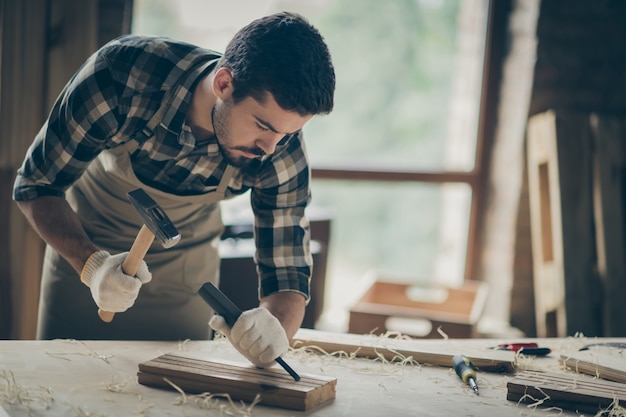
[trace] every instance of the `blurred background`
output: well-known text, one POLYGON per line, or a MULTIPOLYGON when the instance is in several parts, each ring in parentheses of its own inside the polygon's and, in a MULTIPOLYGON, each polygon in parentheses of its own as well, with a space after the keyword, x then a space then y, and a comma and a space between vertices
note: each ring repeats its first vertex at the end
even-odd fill
MULTIPOLYGON (((0 11, 2 24, 0 106, 0 303, 0 338, 33 338, 36 319, 42 243, 9 198, 15 172, 59 91, 88 55, 108 41, 124 33, 165 35, 222 52, 233 33, 255 18, 281 10, 302 13, 319 29, 329 45, 337 75, 336 107, 332 114, 314 118, 304 129, 313 177, 312 223, 316 263, 312 285, 314 296, 306 326, 341 332, 354 330, 351 321, 373 326, 375 316, 394 316, 402 306, 402 318, 420 319, 433 311, 460 316, 471 337, 586 333, 599 336, 625 336, 626 329, 619 318, 626 312, 616 296, 626 292, 625 249, 626 178, 621 123, 626 107, 624 71, 626 64, 626 2, 609 0, 415 0, 234 0, 227 2, 193 0, 1 0, 0 11), (381 282, 397 283, 398 294, 375 285, 381 282), (534 116, 546 115, 537 130, 528 130, 534 116), (532 152, 540 147, 554 149, 545 159, 532 152), (615 127, 610 134, 597 134, 604 121, 615 127), (453 290, 464 290, 469 299, 455 300, 453 290), (438 304, 441 293, 419 290, 448 290, 438 304), (605 138, 611 151, 602 154, 605 138)), ((222 274, 255 280, 250 241, 251 214, 246 196, 223 204, 227 229, 221 249, 224 259, 222 274)), ((441 318, 431 319, 430 338, 441 318)))

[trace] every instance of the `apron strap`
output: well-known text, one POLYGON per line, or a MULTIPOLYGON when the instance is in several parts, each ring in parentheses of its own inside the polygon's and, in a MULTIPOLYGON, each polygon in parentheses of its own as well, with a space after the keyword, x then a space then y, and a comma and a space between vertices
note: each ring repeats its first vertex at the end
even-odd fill
POLYGON ((139 133, 143 134, 147 138, 153 136, 156 128, 161 122, 166 111, 170 104, 169 100, 163 102, 161 106, 144 127, 139 133))
POLYGON ((228 164, 225 170, 217 188, 215 192, 223 197, 224 195, 227 187, 230 181, 234 174, 235 170, 233 166, 229 164, 228 164))
MULTIPOLYGON (((168 93, 169 97, 163 97, 165 98, 157 111, 140 131, 136 133, 136 135, 140 134, 145 136, 144 140, 153 136, 156 128, 161 124, 164 117, 167 111, 172 108, 172 104, 176 98, 177 89, 173 87, 168 93)), ((212 60, 203 64, 199 71, 204 72, 205 68, 207 68, 216 62, 212 60)), ((167 130, 167 125, 162 127, 167 130)), ((178 79, 174 84, 175 86, 178 82, 178 79)))

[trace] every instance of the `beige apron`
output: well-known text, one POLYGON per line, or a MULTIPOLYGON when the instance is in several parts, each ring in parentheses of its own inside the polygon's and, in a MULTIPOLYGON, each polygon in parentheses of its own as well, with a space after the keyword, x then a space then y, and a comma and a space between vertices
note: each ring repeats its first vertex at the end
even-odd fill
MULTIPOLYGON (((78 275, 68 263, 51 248, 47 247, 44 263, 39 311, 38 339, 60 338, 138 340, 168 340, 207 339, 211 332, 208 323, 212 311, 196 292, 207 281, 219 283, 218 245, 223 228, 218 201, 223 200, 234 169, 228 165, 217 188, 208 194, 189 196, 172 195, 144 184, 134 175, 126 145, 102 152, 90 165, 87 170, 67 192, 67 200, 78 214, 87 233, 97 246, 113 254, 128 251, 142 223, 139 216, 128 200, 127 193, 141 186, 163 209, 181 234, 181 241, 171 249, 164 249, 156 239, 146 256, 145 260, 152 274, 152 281, 142 286, 134 306, 125 312, 116 314, 111 323, 104 323, 99 319, 96 305, 87 286, 81 283, 78 275)), ((148 127, 155 127, 153 121, 158 119, 167 106, 162 106, 157 117, 153 117, 148 127)))

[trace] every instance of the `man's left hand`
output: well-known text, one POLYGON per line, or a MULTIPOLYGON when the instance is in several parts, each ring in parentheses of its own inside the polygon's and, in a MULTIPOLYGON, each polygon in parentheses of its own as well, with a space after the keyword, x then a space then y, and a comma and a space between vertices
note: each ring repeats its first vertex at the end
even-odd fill
POLYGON ((272 365, 276 358, 287 352, 289 347, 288 337, 279 320, 265 308, 260 307, 243 312, 231 329, 221 315, 214 315, 208 324, 215 330, 225 334, 233 346, 254 365, 263 368, 272 365))

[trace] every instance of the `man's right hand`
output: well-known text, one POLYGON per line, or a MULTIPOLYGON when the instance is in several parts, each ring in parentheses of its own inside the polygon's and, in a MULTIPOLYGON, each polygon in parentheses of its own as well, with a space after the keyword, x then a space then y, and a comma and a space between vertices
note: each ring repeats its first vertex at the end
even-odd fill
POLYGON ((143 284, 150 282, 152 277, 145 262, 141 262, 137 271, 136 278, 126 274, 122 270, 122 264, 129 252, 112 255, 106 251, 99 250, 91 254, 84 266, 81 273, 81 281, 90 288, 92 296, 99 308, 105 311, 116 313, 125 311, 133 305, 143 284))

